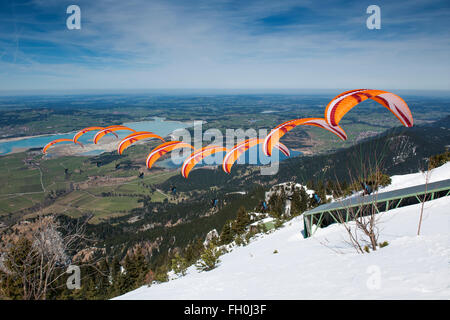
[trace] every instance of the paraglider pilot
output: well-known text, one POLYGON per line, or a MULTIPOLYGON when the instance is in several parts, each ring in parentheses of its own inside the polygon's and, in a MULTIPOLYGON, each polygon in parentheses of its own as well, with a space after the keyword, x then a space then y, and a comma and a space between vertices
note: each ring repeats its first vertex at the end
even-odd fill
POLYGON ((363 182, 361 182, 361 185, 363 189, 363 195, 370 195, 372 192, 372 188, 367 184, 363 182))
POLYGON ((315 193, 314 192, 313 198, 315 202, 319 205, 321 202, 321 198, 315 193))
POLYGON ((268 207, 265 201, 263 201, 262 204, 262 209, 265 213, 268 209, 268 207))

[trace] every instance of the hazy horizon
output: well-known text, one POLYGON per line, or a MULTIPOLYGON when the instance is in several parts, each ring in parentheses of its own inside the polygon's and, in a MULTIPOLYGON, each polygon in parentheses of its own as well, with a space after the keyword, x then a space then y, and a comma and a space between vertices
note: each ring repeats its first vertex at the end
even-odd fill
MULTIPOLYGON (((196 89, 171 89, 93 89, 53 90, 0 90, 0 97, 42 96, 69 96, 124 95, 159 95, 163 96, 198 95, 331 95, 340 93, 350 89, 348 88, 320 89, 241 89, 204 89, 200 88, 196 89)), ((446 97, 450 97, 450 90, 411 90, 400 89, 392 91, 405 96, 432 96, 437 98, 446 97)))

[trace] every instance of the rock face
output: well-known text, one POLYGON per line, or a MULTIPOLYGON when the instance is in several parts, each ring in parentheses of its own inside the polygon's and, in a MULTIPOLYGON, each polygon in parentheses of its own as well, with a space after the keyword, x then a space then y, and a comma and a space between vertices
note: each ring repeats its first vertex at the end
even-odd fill
POLYGON ((138 243, 137 243, 132 247, 127 250, 127 254, 125 255, 133 256, 140 252, 146 257, 151 257, 153 253, 154 248, 155 249, 159 252, 159 249, 164 239, 161 235, 160 237, 158 237, 153 241, 142 241, 138 243))
POLYGON ((298 183, 288 182, 284 182, 286 183, 281 183, 273 186, 270 190, 265 193, 265 199, 266 203, 269 203, 271 197, 274 195, 282 196, 284 203, 284 214, 289 217, 291 213, 291 199, 293 194, 295 190, 299 190, 301 188, 311 197, 314 192, 313 190, 309 190, 306 186, 304 186, 298 183))
POLYGON ((214 229, 207 233, 204 243, 203 241, 203 243, 205 247, 207 247, 211 241, 215 238, 219 238, 219 235, 216 229, 214 229))

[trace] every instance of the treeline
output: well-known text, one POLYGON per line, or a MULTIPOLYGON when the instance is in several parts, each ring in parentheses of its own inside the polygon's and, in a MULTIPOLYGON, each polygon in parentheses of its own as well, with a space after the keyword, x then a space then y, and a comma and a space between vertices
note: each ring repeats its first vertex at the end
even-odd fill
POLYGON ((97 167, 103 166, 113 162, 117 160, 121 160, 125 157, 127 157, 127 155, 119 155, 115 152, 105 152, 97 156, 90 158, 90 162, 97 165, 97 167))
POLYGON ((235 216, 238 208, 242 206, 250 210, 256 208, 263 198, 265 189, 260 186, 252 190, 246 195, 235 194, 218 198, 218 194, 211 191, 202 195, 202 200, 188 201, 177 203, 157 203, 146 201, 142 208, 133 209, 129 215, 113 218, 106 222, 88 226, 88 231, 97 237, 102 247, 111 248, 114 254, 123 255, 127 249, 136 243, 159 238, 164 239, 159 248, 159 254, 175 246, 183 246, 193 239, 204 236, 212 229, 221 229, 225 221, 235 216), (138 221, 131 224, 127 221, 134 216, 140 217, 138 221), (170 221, 174 224, 178 221, 183 222, 169 227, 164 226, 170 221), (155 225, 152 229, 144 230, 146 225, 155 225), (218 199, 217 207, 212 205, 214 199, 218 199), (170 243, 172 238, 176 238, 174 242, 170 243))

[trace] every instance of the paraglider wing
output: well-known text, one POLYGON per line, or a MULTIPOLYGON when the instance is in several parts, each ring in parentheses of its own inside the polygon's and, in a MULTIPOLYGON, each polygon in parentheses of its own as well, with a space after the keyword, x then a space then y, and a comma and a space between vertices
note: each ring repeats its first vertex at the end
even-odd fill
POLYGON ((337 135, 340 139, 345 140, 348 138, 344 130, 339 126, 332 126, 327 123, 325 119, 319 118, 301 118, 287 121, 279 125, 273 129, 271 131, 266 137, 263 144, 263 151, 265 155, 270 156, 272 155, 272 149, 285 134, 294 128, 299 125, 309 125, 319 127, 327 130, 337 135))
POLYGON ((405 127, 413 127, 413 118, 410 109, 404 100, 400 97, 390 92, 380 90, 364 89, 357 89, 344 92, 332 99, 327 106, 325 112, 325 118, 328 123, 333 126, 337 126, 344 115, 357 105, 362 102, 368 99, 371 99, 381 104, 394 114, 405 127))
POLYGON ((195 149, 192 145, 178 141, 169 141, 171 142, 166 142, 158 146, 151 151, 148 156, 146 162, 147 168, 150 169, 154 163, 155 162, 163 155, 176 149, 188 148, 195 149))
POLYGON ((159 139, 163 142, 166 142, 163 138, 158 135, 151 132, 145 131, 139 131, 141 132, 136 132, 131 134, 127 136, 120 142, 118 146, 117 151, 120 155, 124 152, 124 150, 130 146, 134 143, 140 140, 154 138, 159 139))
MULTIPOLYGON (((76 143, 77 143, 78 139, 83 135, 88 132, 97 130, 101 130, 105 129, 105 127, 101 127, 96 126, 92 127, 88 127, 81 130, 76 133, 73 138, 73 142, 76 143)), ((117 136, 115 133, 114 134, 117 136)))
POLYGON ((192 153, 183 163, 181 171, 182 177, 187 178, 190 172, 195 165, 202 160, 208 156, 218 152, 224 152, 228 151, 228 149, 224 147, 212 145, 197 150, 192 153))
POLYGON ((263 139, 253 138, 251 138, 235 145, 225 156, 223 160, 222 166, 223 170, 227 173, 230 173, 232 167, 237 159, 245 152, 252 147, 264 141, 263 139))
MULTIPOLYGON (((42 151, 45 155, 46 154, 48 149, 55 144, 63 142, 73 142, 73 139, 57 139, 50 142, 46 145, 43 147, 42 151)), ((78 144, 82 147, 84 146, 79 142, 75 142, 78 144)))
POLYGON ((285 156, 290 157, 290 150, 286 147, 288 146, 286 146, 280 142, 278 142, 278 143, 274 145, 274 147, 282 152, 285 156))
MULTIPOLYGON (((114 133, 114 131, 126 130, 134 132, 136 132, 136 131, 132 129, 125 126, 119 125, 115 126, 107 127, 97 133, 94 137, 94 144, 97 144, 100 139, 104 136, 109 133, 114 133)), ((117 138, 117 133, 116 136, 117 138)))

